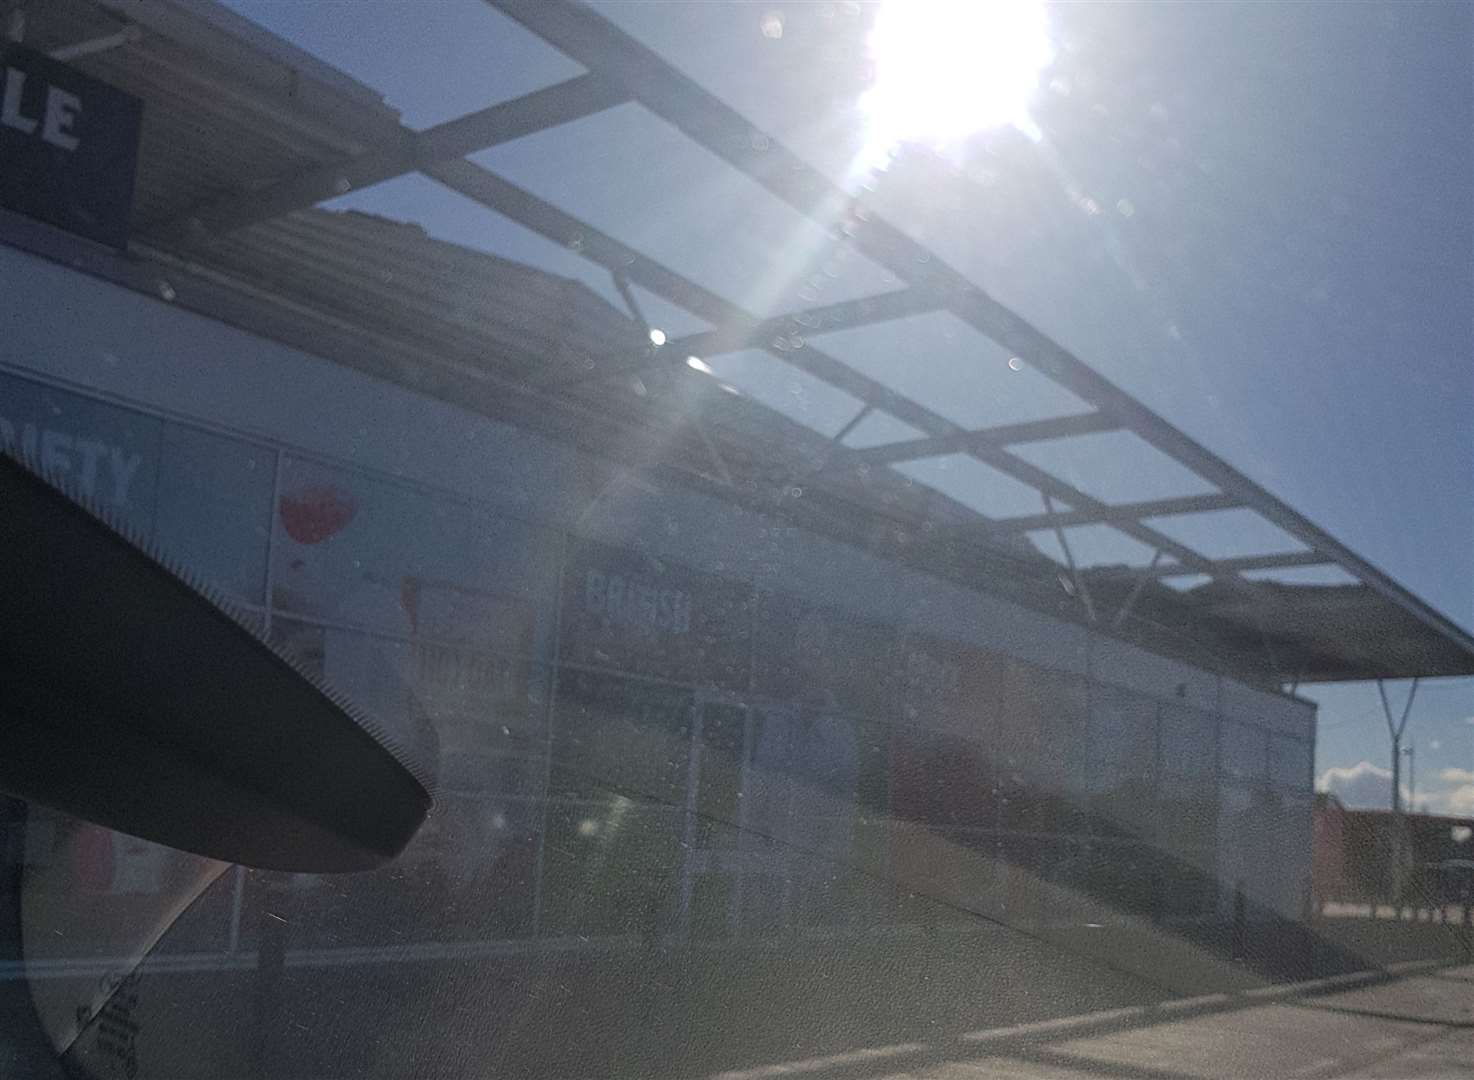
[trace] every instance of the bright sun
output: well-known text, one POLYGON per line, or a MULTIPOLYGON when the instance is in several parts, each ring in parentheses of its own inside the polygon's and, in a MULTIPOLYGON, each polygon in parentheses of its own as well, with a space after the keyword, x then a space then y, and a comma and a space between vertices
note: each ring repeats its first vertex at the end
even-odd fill
POLYGON ((883 156, 905 141, 945 144, 986 128, 1012 125, 1037 140, 1039 134, 1029 114, 1029 104, 1043 70, 1053 58, 1043 0, 883 0, 868 40, 875 80, 860 102, 868 120, 871 147, 883 156))

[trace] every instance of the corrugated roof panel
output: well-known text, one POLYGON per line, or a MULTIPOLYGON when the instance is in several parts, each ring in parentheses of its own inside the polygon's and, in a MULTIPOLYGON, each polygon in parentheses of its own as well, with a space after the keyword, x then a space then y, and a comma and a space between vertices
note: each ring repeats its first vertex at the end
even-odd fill
MULTIPOLYGON (((396 114, 376 102, 313 85, 281 61, 255 54, 255 66, 245 63, 246 49, 230 64, 170 39, 162 30, 144 24, 136 40, 68 61, 73 67, 144 100, 144 113, 133 220, 136 235, 219 196, 242 191, 363 150, 389 139, 396 129, 396 114)), ((26 45, 43 51, 102 38, 133 24, 84 0, 55 0, 27 8, 26 45)), ((159 21, 188 22, 197 32, 225 40, 222 31, 180 9, 159 4, 159 21)))

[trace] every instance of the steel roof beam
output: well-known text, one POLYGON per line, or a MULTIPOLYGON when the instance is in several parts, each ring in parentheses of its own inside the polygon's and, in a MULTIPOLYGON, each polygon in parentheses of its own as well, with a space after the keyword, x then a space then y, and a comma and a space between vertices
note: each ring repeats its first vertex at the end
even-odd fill
POLYGON ((1226 558, 1208 561, 1213 571, 1199 571, 1194 568, 1181 566, 1158 566, 1151 574, 1156 577, 1168 577, 1199 572, 1215 572, 1221 574, 1236 574, 1244 571, 1326 565, 1335 565, 1324 553, 1314 551, 1298 552, 1226 558))
POLYGON ((1137 522, 1144 518, 1239 508, 1243 504, 1233 497, 1222 493, 1207 494, 1108 506, 1104 510, 1084 509, 1002 519, 989 528, 990 533, 1018 533, 1053 527, 1057 524, 1064 526, 1099 524, 1117 525, 1123 522, 1137 522))
POLYGON ((1098 411, 1041 420, 958 432, 948 435, 908 440, 864 448, 853 453, 850 459, 855 464, 879 465, 968 451, 976 446, 1003 446, 1115 430, 1122 426, 1119 420, 1098 411))
POLYGON ((744 323, 734 323, 686 336, 672 343, 689 353, 708 357, 755 348, 774 347, 777 339, 798 337, 797 348, 804 345, 808 336, 835 332, 937 311, 942 309, 936 298, 923 290, 901 289, 858 298, 744 323))
MULTIPOLYGON (((1065 503, 1075 510, 1100 515, 1109 513, 1111 508, 1069 484, 1000 448, 976 447, 972 452, 980 460, 1036 489, 1045 495, 1065 503)), ((1183 565, 1214 576, 1223 576, 1223 572, 1203 556, 1182 544, 1137 521, 1119 521, 1112 527, 1176 559, 1183 565)), ((967 531, 990 531, 995 523, 990 522, 979 526, 968 526, 967 531)), ((1240 580, 1231 584, 1248 587, 1250 583, 1240 580)))
MULTIPOLYGON (((939 310, 937 300, 922 290, 902 289, 886 293, 858 298, 761 319, 751 316, 727 321, 717 328, 693 333, 666 343, 672 354, 708 358, 755 348, 776 349, 781 353, 807 344, 806 335, 830 333, 939 310)), ((627 362, 608 365, 591 376, 596 380, 641 373, 650 366, 648 357, 633 357, 627 362)))
POLYGON ((419 132, 400 126, 395 142, 347 159, 315 167, 249 194, 229 196, 193 210, 152 232, 147 239, 157 243, 186 243, 231 231, 392 179, 440 161, 452 159, 596 113, 627 101, 627 95, 595 75, 585 74, 419 132))

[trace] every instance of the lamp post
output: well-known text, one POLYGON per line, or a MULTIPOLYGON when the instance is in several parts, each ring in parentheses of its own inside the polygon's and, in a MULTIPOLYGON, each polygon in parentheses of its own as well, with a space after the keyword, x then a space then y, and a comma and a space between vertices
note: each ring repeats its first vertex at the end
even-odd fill
POLYGON ((1474 785, 1474 717, 1470 717, 1466 719, 1465 723, 1470 726, 1471 734, 1471 757, 1470 761, 1471 765, 1470 782, 1474 785))
POLYGON ((1402 751, 1408 759, 1409 780, 1408 787, 1408 804, 1413 813, 1417 813, 1416 796, 1415 743, 1411 743, 1402 751))
POLYGON ((1381 856, 1385 861, 1386 884, 1389 897, 1400 911, 1402 894, 1406 884, 1404 865, 1405 846, 1403 833, 1407 826, 1401 792, 1401 766, 1403 754, 1402 741, 1419 685, 1419 679, 1413 678, 1400 717, 1395 718, 1383 681, 1379 678, 1376 683, 1391 741, 1391 796, 1392 816, 1388 848, 1381 856))
MULTIPOLYGON (((1469 871, 1464 869, 1465 878, 1462 884, 1462 893, 1464 944, 1466 956, 1474 955, 1474 883, 1468 880, 1469 871)), ((1474 716, 1465 720, 1471 729, 1471 783, 1474 783, 1474 716)))
POLYGON ((1383 680, 1377 680, 1377 687, 1387 724, 1392 747, 1391 761, 1392 767, 1391 803, 1394 815, 1399 817, 1402 811, 1401 784, 1400 774, 1402 751, 1402 738, 1406 728, 1420 680, 1416 678, 1412 681, 1400 718, 1394 721, 1393 711, 1386 692, 1383 680))

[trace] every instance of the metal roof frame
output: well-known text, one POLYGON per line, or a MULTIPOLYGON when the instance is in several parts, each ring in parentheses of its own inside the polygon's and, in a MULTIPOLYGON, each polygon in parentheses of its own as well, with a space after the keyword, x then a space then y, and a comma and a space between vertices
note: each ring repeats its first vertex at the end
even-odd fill
MULTIPOLYGON (((950 527, 969 540, 1055 530, 1087 607, 1085 583, 1075 571, 1063 528, 1106 524, 1154 549, 1152 565, 1131 570, 1132 602, 1146 580, 1199 573, 1270 615, 1285 603, 1284 591, 1240 576, 1243 571, 1326 565, 1340 568, 1462 654, 1474 671, 1474 638, 1088 366, 799 158, 642 44, 575 0, 483 0, 586 69, 587 73, 415 133, 400 123, 385 142, 341 160, 320 164, 253 191, 211 199, 150 230, 141 240, 158 250, 204 251, 211 239, 397 176, 418 173, 562 245, 577 236, 579 254, 613 274, 627 300, 633 283, 713 324, 713 329, 674 339, 654 358, 643 348, 604 358, 594 372, 578 378, 556 372, 536 386, 587 394, 590 384, 639 376, 653 365, 679 364, 688 353, 709 357, 756 347, 859 399, 862 408, 832 440, 812 478, 842 482, 862 469, 963 452, 1040 492, 1043 513, 999 520, 970 513, 969 524, 950 527), (901 281, 900 289, 770 318, 759 317, 466 157, 480 150, 626 104, 637 103, 901 281), (976 430, 966 429, 825 353, 806 337, 926 313, 950 313, 1091 406, 1079 414, 976 430), (1216 489, 1210 494, 1118 504, 1101 501, 1009 451, 1017 444, 1114 430, 1129 431, 1216 489), (1212 559, 1152 528, 1151 517, 1238 508, 1252 511, 1304 544, 1309 551, 1212 559), (844 434, 877 409, 923 432, 923 437, 858 450, 842 445, 844 434)), ((123 18, 136 9, 145 31, 167 31, 170 7, 186 0, 150 0, 135 7, 112 0, 93 1, 123 18)), ((707 431, 697 426, 719 468, 725 469, 707 431)))
MULTIPOLYGON (((633 99, 833 233, 840 229, 857 250, 916 289, 925 289, 937 303, 1101 411, 1119 417, 1128 429, 1323 556, 1322 561, 1336 564, 1437 631, 1474 653, 1474 639, 1316 526, 1090 368, 1071 353, 986 294, 918 242, 871 213, 853 214, 853 198, 772 138, 753 141, 751 123, 645 46, 589 9, 566 0, 484 0, 590 70, 623 87, 633 99)), ((1117 524, 1125 532, 1179 558, 1184 565, 1220 577, 1248 569, 1310 565, 1303 554, 1209 561, 1138 522, 1117 524)), ((1119 510, 1087 498, 999 449, 972 450, 984 461, 1027 482, 1034 471, 1038 489, 1097 515, 1119 510)))

